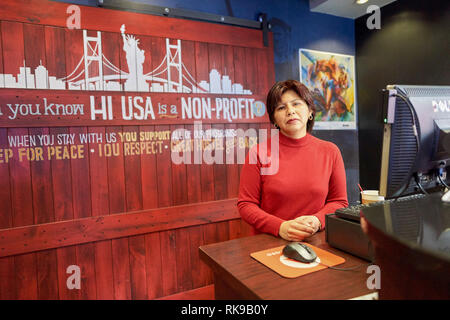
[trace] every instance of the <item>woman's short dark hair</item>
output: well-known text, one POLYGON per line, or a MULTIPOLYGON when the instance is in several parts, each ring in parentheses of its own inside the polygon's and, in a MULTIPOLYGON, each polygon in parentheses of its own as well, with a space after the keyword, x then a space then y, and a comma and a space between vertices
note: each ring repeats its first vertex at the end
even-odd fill
POLYGON ((274 125, 274 112, 280 101, 283 94, 288 90, 292 90, 298 94, 301 99, 305 101, 313 115, 313 119, 307 121, 307 132, 310 133, 314 125, 314 120, 316 111, 312 94, 307 87, 300 82, 296 80, 286 80, 275 83, 268 93, 267 97, 266 106, 270 120, 274 125))

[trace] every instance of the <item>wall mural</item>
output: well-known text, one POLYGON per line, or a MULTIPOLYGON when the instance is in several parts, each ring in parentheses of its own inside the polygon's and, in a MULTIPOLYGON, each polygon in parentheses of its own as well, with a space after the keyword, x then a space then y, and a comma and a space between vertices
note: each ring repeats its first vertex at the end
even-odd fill
POLYGON ((263 45, 262 31, 257 30, 78 5, 81 21, 79 29, 67 29, 68 3, 39 0, 3 0, 0 12, 0 204, 0 284, 0 299, 151 299, 212 284, 211 272, 198 259, 198 246, 245 235, 250 231, 240 221, 235 203, 238 192, 240 168, 247 151, 261 140, 259 133, 271 128, 264 104, 266 94, 274 81, 272 36, 269 48, 263 45), (80 266, 82 289, 72 290, 67 287, 67 269, 71 266, 80 266), (20 229, 15 237, 10 234, 20 229))

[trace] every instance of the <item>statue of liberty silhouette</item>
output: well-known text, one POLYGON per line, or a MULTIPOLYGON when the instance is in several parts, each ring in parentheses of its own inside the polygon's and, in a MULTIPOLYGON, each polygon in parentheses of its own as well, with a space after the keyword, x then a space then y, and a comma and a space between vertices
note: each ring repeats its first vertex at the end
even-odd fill
POLYGON ((145 60, 145 55, 144 50, 139 48, 139 39, 136 39, 134 36, 125 34, 125 25, 122 25, 120 29, 124 43, 123 48, 126 54, 126 58, 129 72, 128 77, 125 83, 125 91, 149 91, 149 85, 146 81, 144 77, 143 68, 143 64, 145 60))

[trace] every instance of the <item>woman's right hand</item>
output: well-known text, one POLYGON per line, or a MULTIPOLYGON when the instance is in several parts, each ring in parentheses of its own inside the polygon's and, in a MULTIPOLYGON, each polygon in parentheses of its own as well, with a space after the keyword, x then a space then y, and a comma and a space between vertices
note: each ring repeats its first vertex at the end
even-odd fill
POLYGON ((295 220, 289 220, 282 223, 280 227, 279 234, 283 239, 290 241, 301 241, 309 237, 315 233, 315 229, 306 224, 299 222, 295 220))

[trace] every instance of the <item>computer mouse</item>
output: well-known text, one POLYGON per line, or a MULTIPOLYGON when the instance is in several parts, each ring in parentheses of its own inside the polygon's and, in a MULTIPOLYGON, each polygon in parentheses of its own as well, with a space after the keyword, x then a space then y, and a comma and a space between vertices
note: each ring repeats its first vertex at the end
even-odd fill
POLYGON ((310 263, 316 260, 317 256, 317 255, 312 248, 305 244, 297 242, 293 242, 286 245, 283 249, 283 255, 288 258, 301 262, 306 263, 310 263))
POLYGON ((441 198, 442 201, 446 203, 450 203, 450 191, 447 191, 441 198))

